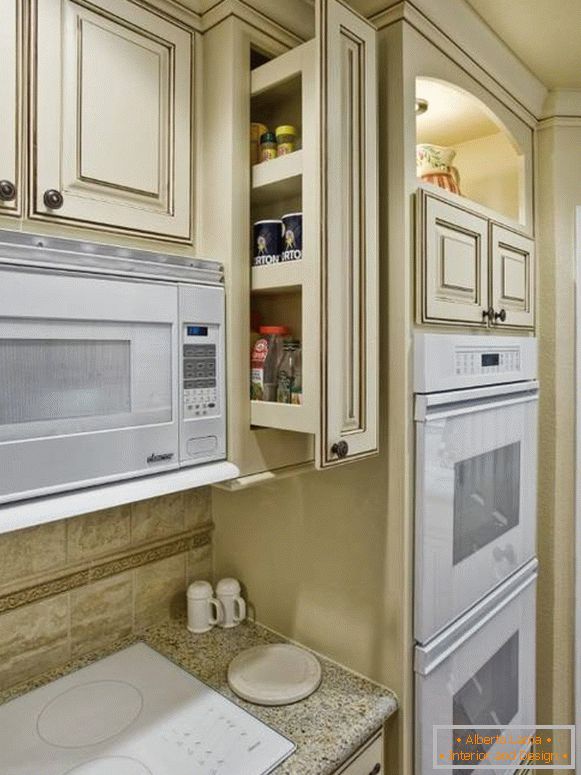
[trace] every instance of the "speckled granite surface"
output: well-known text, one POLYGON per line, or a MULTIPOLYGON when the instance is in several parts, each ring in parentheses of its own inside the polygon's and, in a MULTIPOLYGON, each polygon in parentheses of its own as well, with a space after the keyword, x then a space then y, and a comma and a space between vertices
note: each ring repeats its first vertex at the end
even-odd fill
POLYGON ((321 657, 323 676, 319 689, 308 698, 292 705, 279 707, 261 707, 238 699, 229 689, 226 676, 228 664, 235 655, 250 647, 266 643, 284 642, 282 638, 255 624, 246 623, 232 630, 215 629, 205 635, 194 635, 188 632, 183 621, 171 621, 150 628, 139 637, 126 638, 110 648, 93 653, 0 694, 0 704, 92 662, 132 643, 142 640, 295 742, 298 750, 276 770, 276 775, 330 775, 358 749, 397 710, 397 700, 391 692, 321 657))

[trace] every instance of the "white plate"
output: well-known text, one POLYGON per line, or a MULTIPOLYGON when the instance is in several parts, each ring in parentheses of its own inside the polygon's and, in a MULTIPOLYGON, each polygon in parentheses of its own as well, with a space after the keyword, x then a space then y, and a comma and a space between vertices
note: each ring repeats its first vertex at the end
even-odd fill
POLYGON ((314 655, 293 645, 287 644, 272 644, 250 648, 233 659, 228 668, 228 681, 231 688, 239 697, 256 704, 272 706, 290 704, 306 698, 317 689, 321 681, 322 673, 320 664, 314 655))

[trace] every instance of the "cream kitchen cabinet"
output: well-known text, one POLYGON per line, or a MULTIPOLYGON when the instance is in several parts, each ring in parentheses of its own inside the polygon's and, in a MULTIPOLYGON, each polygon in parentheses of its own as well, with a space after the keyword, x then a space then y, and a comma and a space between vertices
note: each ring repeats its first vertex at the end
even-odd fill
POLYGON ((32 125, 34 138, 29 216, 33 217, 191 242, 192 204, 192 72, 193 36, 189 30, 140 5, 124 0, 100 0, 96 5, 68 0, 37 0, 34 24, 32 125))
POLYGON ((491 303, 495 320, 514 326, 533 328, 535 320, 535 250, 534 241, 523 235, 512 231, 496 224, 492 224, 490 230, 491 274, 491 303))
POLYGON ((344 767, 337 770, 336 775, 383 775, 384 771, 383 766, 383 754, 384 738, 383 734, 378 734, 365 745, 348 761, 344 767))
POLYGON ((472 203, 462 206, 448 199, 444 193, 433 194, 429 187, 422 187, 418 192, 416 247, 417 253, 417 323, 445 323, 468 326, 534 329, 535 287, 535 260, 534 241, 529 237, 511 228, 499 224, 472 203))
POLYGON ((22 58, 22 6, 19 0, 4 0, 0 6, 0 51, 2 51, 2 66, 0 70, 0 104, 2 108, 2 121, 0 121, 0 215, 20 215, 22 196, 21 162, 22 142, 22 80, 21 76, 22 58))
POLYGON ((316 3, 317 23, 315 38, 302 44, 285 46, 253 25, 227 19, 205 34, 205 70, 208 78, 204 105, 205 137, 213 140, 204 151, 204 189, 207 193, 202 204, 202 250, 209 255, 220 255, 228 267, 230 328, 228 333, 229 407, 229 455, 245 475, 240 487, 305 464, 326 468, 377 453, 378 327, 378 230, 376 28, 337 0, 320 0, 316 3), (250 315, 265 325, 286 325, 302 345, 302 392, 300 405, 250 399, 250 315), (252 224, 296 212, 303 213, 302 259, 252 268, 252 224), (249 165, 249 125, 252 120, 272 127, 290 123, 300 130, 296 151, 272 161, 249 165), (216 95, 236 94, 233 114, 223 117, 224 103, 216 95), (215 169, 224 171, 216 180, 215 169))

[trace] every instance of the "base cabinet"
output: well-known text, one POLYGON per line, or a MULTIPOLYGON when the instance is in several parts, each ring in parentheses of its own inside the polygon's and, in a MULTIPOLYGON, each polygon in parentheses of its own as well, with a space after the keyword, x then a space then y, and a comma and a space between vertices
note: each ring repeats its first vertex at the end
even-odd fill
POLYGON ((384 737, 381 732, 359 750, 354 756, 344 767, 337 770, 335 775, 384 775, 384 759, 383 755, 384 737))
POLYGON ((99 0, 98 6, 64 0, 38 0, 35 19, 33 126, 35 135, 30 215, 36 218, 69 221, 116 230, 120 229, 186 241, 191 241, 192 135, 191 97, 193 36, 188 30, 128 0, 99 0))
POLYGON ((426 186, 419 189, 417 197, 417 225, 416 242, 417 264, 417 323, 443 323, 481 327, 535 329, 535 245, 531 238, 488 217, 481 210, 477 211, 448 200, 443 195, 435 193, 426 186))

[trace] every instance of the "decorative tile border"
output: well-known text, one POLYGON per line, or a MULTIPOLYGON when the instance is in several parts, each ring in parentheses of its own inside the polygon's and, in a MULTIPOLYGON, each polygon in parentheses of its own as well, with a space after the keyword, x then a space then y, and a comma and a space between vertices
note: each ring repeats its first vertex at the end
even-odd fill
POLYGON ((99 563, 87 563, 86 567, 74 571, 5 595, 0 595, 0 614, 84 586, 96 581, 176 555, 184 553, 210 544, 213 526, 207 526, 195 532, 147 547, 132 547, 123 556, 110 560, 104 560, 99 563))

